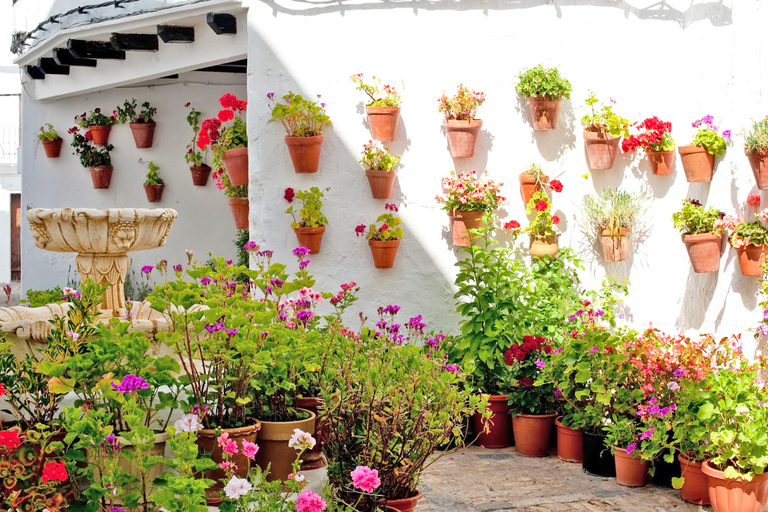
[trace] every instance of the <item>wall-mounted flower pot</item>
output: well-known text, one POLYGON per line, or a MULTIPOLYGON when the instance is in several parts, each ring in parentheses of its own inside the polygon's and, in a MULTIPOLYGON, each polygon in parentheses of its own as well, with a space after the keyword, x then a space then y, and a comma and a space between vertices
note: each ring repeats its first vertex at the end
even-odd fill
POLYGON ((755 153, 745 152, 753 172, 757 185, 760 190, 764 190, 768 189, 768 154, 764 155, 759 153, 755 153))
POLYGON ((625 261, 630 252, 631 242, 631 228, 622 228, 617 235, 609 229, 602 230, 600 238, 604 256, 606 261, 611 262, 625 261))
POLYGON ((518 414, 513 417, 513 428, 515 443, 515 447, 518 454, 527 457, 545 457, 548 451, 552 429, 554 423, 557 415, 553 413, 548 415, 538 415, 518 414))
POLYGON ((260 422, 261 427, 259 433, 259 450, 256 455, 255 462, 265 472, 269 465, 269 473, 266 478, 267 481, 284 481, 292 471, 292 464, 296 457, 296 450, 287 444, 294 433, 294 429, 299 429, 305 432, 312 433, 315 429, 316 415, 309 410, 297 409, 297 411, 309 416, 305 419, 281 422, 265 421, 260 422))
POLYGON ((535 176, 533 176, 526 172, 522 172, 519 177, 521 196, 524 204, 527 205, 536 191, 541 190, 541 183, 546 183, 548 179, 547 175, 542 175, 538 181, 535 176))
POLYGON ((477 437, 476 446, 492 449, 496 449, 505 448, 513 445, 513 434, 512 419, 510 413, 510 408, 507 402, 508 395, 490 395, 487 407, 492 412, 487 424, 489 431, 485 432, 481 412, 476 412, 471 418, 472 428, 477 437))
POLYGON ((225 170, 232 185, 236 186, 247 185, 249 180, 248 151, 248 147, 240 147, 225 151, 221 158, 225 170))
POLYGON ((483 122, 479 119, 467 120, 451 120, 445 119, 444 126, 446 130, 450 153, 453 158, 471 158, 474 154, 483 122))
MULTIPOLYGON (((245 427, 218 430, 210 429, 198 430, 196 443, 200 451, 210 455, 211 459, 216 463, 220 463, 224 461, 223 451, 216 441, 221 433, 228 433, 229 439, 236 442, 239 448, 244 440, 255 443, 260 425, 258 423, 245 427)), ((224 484, 220 482, 226 475, 224 470, 217 468, 205 472, 203 476, 214 481, 214 485, 206 490, 207 501, 209 505, 218 505, 221 501, 221 490, 224 484)), ((235 474, 242 479, 246 476, 250 461, 241 452, 234 455, 229 455, 229 461, 236 465, 235 474)))
POLYGON ((323 134, 311 137, 296 137, 286 136, 285 141, 288 147, 295 173, 316 173, 318 170, 323 138, 323 134))
POLYGON ((148 202, 153 203, 161 201, 163 192, 165 185, 163 184, 159 184, 153 185, 144 183, 144 187, 148 202))
POLYGON ((615 460, 609 448, 605 447, 605 436, 588 432, 583 432, 583 454, 582 467, 585 473, 595 476, 606 477, 612 477, 616 475, 615 460))
POLYGON ((382 170, 366 170, 365 172, 371 189, 372 197, 375 199, 389 199, 392 193, 395 179, 397 175, 397 170, 388 171, 382 170))
POLYGON ((698 146, 678 146, 678 150, 686 177, 688 182, 710 182, 712 178, 714 166, 714 155, 708 153, 705 148, 698 146))
POLYGON ((91 133, 92 138, 92 142, 96 145, 103 146, 107 144, 112 127, 111 125, 92 125, 87 128, 91 133))
POLYGON ((629 455, 626 452, 626 448, 616 447, 615 452, 616 482, 620 485, 628 487, 641 487, 645 485, 649 466, 649 461, 642 460, 637 452, 629 455))
POLYGON ((128 123, 132 132, 136 148, 140 149, 152 147, 154 133, 155 131, 156 123, 154 121, 146 123, 128 123))
POLYGON ((762 276, 763 274, 762 266, 765 262, 766 252, 768 250, 768 246, 764 245, 756 245, 751 243, 744 246, 745 247, 736 248, 740 269, 743 276, 762 276))
POLYGON ((228 199, 228 201, 237 230, 245 230, 249 229, 249 199, 246 197, 233 197, 228 199))
POLYGON ((722 238, 712 233, 703 233, 701 234, 683 234, 682 239, 688 252, 695 273, 718 272, 720 260, 720 254, 722 238))
POLYGON ((617 154, 618 154, 620 138, 605 134, 589 131, 583 132, 588 159, 589 167, 596 170, 606 170, 612 168, 617 154))
POLYGON ((389 106, 366 106, 366 110, 370 127, 372 138, 382 142, 394 141, 395 139, 400 116, 400 108, 389 106))
POLYGON ((575 429, 561 424, 562 416, 555 421, 557 436, 557 454, 559 459, 568 462, 581 463, 583 456, 583 436, 580 429, 575 429))
POLYGON ((681 467, 681 475, 684 479, 681 490, 681 498, 686 502, 705 506, 710 504, 707 477, 702 471, 702 463, 689 460, 679 453, 678 457, 681 467))
POLYGON ((467 229, 478 229, 482 227, 482 218, 485 212, 481 211, 466 211, 454 210, 449 215, 451 226, 452 237, 454 246, 467 247, 471 245, 471 237, 467 229))
POLYGON ((401 499, 386 499, 385 502, 386 507, 392 508, 400 512, 412 512, 416 507, 417 503, 423 496, 420 491, 416 490, 416 494, 410 497, 401 499))
POLYGON ((674 162, 674 151, 646 151, 652 170, 653 174, 658 175, 670 175, 674 162))
POLYGON ((552 130, 556 129, 557 120, 559 116, 561 103, 561 99, 554 100, 549 96, 528 97, 528 106, 533 122, 534 130, 552 130))
POLYGON ((195 165, 189 167, 192 177, 193 185, 202 187, 207 185, 210 173, 211 173, 211 167, 206 164, 199 166, 193 166, 195 165))
POLYGON ((539 258, 547 256, 555 256, 559 251, 558 236, 551 236, 545 237, 531 236, 530 241, 530 246, 529 251, 532 257, 537 257, 539 258))
POLYGON ((398 248, 400 244, 400 239, 396 240, 382 241, 368 240, 373 259, 375 268, 385 269, 393 267, 398 248))
POLYGON ((111 166, 99 165, 101 166, 90 166, 89 168, 91 175, 94 190, 95 189, 107 189, 109 188, 113 171, 113 167, 111 166))
POLYGON ((325 226, 320 226, 318 227, 301 227, 293 228, 296 234, 299 246, 303 246, 309 248, 311 254, 319 254, 323 235, 325 230, 325 226))
POLYGON ((60 136, 57 139, 51 140, 44 139, 41 141, 43 145, 47 158, 59 158, 63 140, 60 136))
POLYGON ((702 464, 702 472, 707 476, 708 484, 708 493, 714 512, 761 512, 768 501, 768 473, 755 475, 750 482, 739 478, 733 479, 725 478, 724 472, 712 467, 707 461, 702 464))

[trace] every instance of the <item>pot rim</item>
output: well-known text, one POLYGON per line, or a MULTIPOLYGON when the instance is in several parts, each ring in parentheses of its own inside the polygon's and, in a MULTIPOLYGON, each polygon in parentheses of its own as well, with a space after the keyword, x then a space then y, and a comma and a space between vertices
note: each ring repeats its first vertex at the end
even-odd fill
MULTIPOLYGON (((252 429, 257 432, 261 429, 261 423, 259 420, 252 418, 248 418, 256 423, 246 426, 241 427, 227 428, 222 428, 220 432, 227 432, 236 434, 245 433, 247 432, 240 432, 250 429, 252 429)), ((218 429, 206 429, 204 428, 197 431, 198 435, 215 436, 218 429)))
POLYGON ((444 118, 444 125, 447 127, 452 125, 455 126, 470 126, 468 127, 482 126, 483 122, 483 119, 474 118, 470 120, 466 119, 460 120, 454 119, 450 119, 444 118))
POLYGON ((416 490, 416 494, 414 496, 406 498, 394 499, 385 499, 385 503, 400 502, 417 501, 424 497, 423 496, 422 492, 417 488, 416 490))
POLYGON ((299 227, 293 228, 294 232, 304 234, 311 234, 322 233, 325 231, 326 225, 315 227, 299 227))
POLYGON ((690 145, 677 146, 678 151, 681 155, 688 154, 702 153, 709 154, 705 148, 701 146, 690 145))
POLYGON ((740 477, 732 478, 725 477, 724 472, 714 467, 709 464, 710 460, 708 459, 702 463, 702 472, 706 474, 709 477, 723 480, 729 482, 752 483, 756 481, 762 481, 768 479, 768 473, 758 474, 754 475, 751 481, 747 481, 740 477))
POLYGON ((722 235, 716 235, 710 231, 709 233, 705 233, 693 234, 685 233, 681 234, 682 241, 685 243, 693 243, 711 241, 716 241, 714 240, 722 241, 722 235))
POLYGON ((380 113, 391 114, 401 111, 399 106, 383 106, 367 105, 365 106, 367 114, 371 112, 371 111, 375 111, 380 113))
POLYGON ((316 414, 310 410, 298 407, 292 408, 297 411, 302 411, 310 414, 310 417, 297 420, 281 421, 274 421, 258 420, 260 427, 262 424, 267 425, 278 425, 303 422, 317 418, 316 414))
POLYGON ((558 414, 558 413, 536 414, 523 414, 519 413, 512 417, 514 418, 518 417, 527 418, 539 418, 543 419, 548 418, 556 418, 558 414))
POLYGON ((367 176, 369 172, 370 173, 371 173, 378 176, 379 175, 385 174, 388 176, 393 175, 391 176, 396 176, 397 174, 397 169, 393 169, 389 171, 385 170, 371 169, 363 169, 367 176))
POLYGON ((555 98, 550 95, 546 94, 545 95, 541 95, 529 96, 525 97, 529 100, 540 101, 561 102, 563 97, 561 96, 555 99, 555 98))
MULTIPOLYGON (((307 137, 298 137, 286 135, 285 140, 286 144, 291 145, 306 145, 315 144, 323 141, 323 134, 319 134, 319 135, 307 137)), ((233 148, 236 149, 247 149, 247 146, 243 148, 233 148)))
POLYGON ((388 240, 384 241, 374 240, 368 240, 369 246, 372 247, 399 247, 401 239, 397 239, 395 240, 388 240))

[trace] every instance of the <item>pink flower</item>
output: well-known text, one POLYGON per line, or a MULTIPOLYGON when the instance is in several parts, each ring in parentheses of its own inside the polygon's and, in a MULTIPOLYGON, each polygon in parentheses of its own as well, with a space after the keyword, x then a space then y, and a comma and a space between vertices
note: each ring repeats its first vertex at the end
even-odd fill
POLYGON ((325 500, 320 496, 308 489, 306 489, 298 495, 295 504, 297 512, 323 512, 327 507, 325 500))
POLYGON ((760 194, 750 194, 747 199, 747 203, 749 206, 753 206, 758 207, 760 206, 761 199, 760 194))
POLYGON ((223 451, 230 455, 234 455, 238 453, 237 443, 233 440, 228 440, 222 447, 223 451))
POLYGON ((217 443, 219 447, 223 447, 229 439, 229 433, 225 432, 221 434, 221 436, 217 439, 217 443))
POLYGON ((370 493, 381 485, 381 482, 378 475, 378 471, 367 466, 357 466, 350 474, 352 478, 353 485, 357 488, 366 492, 370 493))
POLYGON ((254 459, 259 449, 258 444, 250 442, 246 440, 242 440, 242 451, 243 455, 252 460, 254 459))

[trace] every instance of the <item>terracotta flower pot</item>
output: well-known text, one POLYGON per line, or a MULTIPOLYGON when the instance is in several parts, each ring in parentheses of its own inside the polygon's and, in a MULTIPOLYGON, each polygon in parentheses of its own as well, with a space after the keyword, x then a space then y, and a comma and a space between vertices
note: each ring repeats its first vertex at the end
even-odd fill
POLYGON ((311 254, 319 254, 323 235, 325 230, 325 226, 320 226, 318 227, 301 227, 293 228, 296 234, 299 246, 303 246, 309 248, 311 254))
POLYGON ((760 190, 764 190, 768 189, 768 154, 764 155, 759 153, 755 153, 745 152, 753 172, 757 185, 760 190))
POLYGON ((95 145, 103 146, 107 144, 112 127, 111 125, 92 125, 87 128, 91 132, 92 140, 95 145))
POLYGON ((444 126, 446 130, 450 153, 453 158, 469 158, 474 156, 479 134, 483 124, 482 120, 477 119, 469 120, 451 120, 445 119, 444 126))
POLYGON ((568 427, 561 423, 562 417, 555 420, 557 435, 557 454, 559 459, 568 462, 581 463, 583 458, 583 436, 581 430, 568 427))
POLYGON ((482 218, 485 212, 481 211, 467 211, 453 210, 451 215, 449 215, 451 222, 451 228, 453 241, 453 245, 467 247, 471 245, 471 238, 468 229, 478 229, 482 227, 482 218))
POLYGON ((394 141, 395 139, 400 116, 400 108, 389 106, 366 106, 366 110, 370 127, 372 138, 382 142, 394 141))
POLYGON ((689 460, 681 454, 677 456, 681 466, 681 474, 684 479, 683 485, 681 489, 681 497, 685 502, 701 505, 710 505, 708 490, 708 482, 707 477, 702 471, 702 463, 689 460))
POLYGON ((396 240, 382 241, 368 240, 373 258, 375 268, 384 269, 393 267, 395 259, 401 240, 396 240))
POLYGON ((616 475, 616 480, 619 485, 630 487, 640 487, 645 486, 649 464, 649 461, 642 460, 639 456, 627 455, 626 448, 616 447, 614 455, 615 459, 616 475))
POLYGON ((315 397, 298 397, 296 400, 296 407, 307 410, 315 414, 315 429, 313 435, 317 442, 313 448, 304 452, 300 469, 304 471, 318 469, 326 466, 326 462, 322 453, 322 446, 327 438, 327 423, 320 421, 320 416, 324 403, 323 399, 315 397))
POLYGON ((616 137, 609 135, 604 135, 597 132, 588 131, 584 131, 583 135, 585 142, 589 166, 591 169, 602 170, 612 169, 617 153, 618 155, 620 137, 616 137))
POLYGON ((299 429, 305 432, 314 433, 316 415, 307 409, 296 409, 297 411, 309 414, 308 418, 294 421, 282 422, 261 421, 261 428, 259 432, 259 450, 255 459, 256 464, 264 471, 269 464, 270 469, 267 481, 285 480, 292 471, 292 464, 297 454, 296 450, 287 444, 294 433, 294 429, 299 429))
POLYGON ((688 252, 695 273, 705 273, 718 271, 719 268, 721 244, 722 238, 711 233, 694 234, 683 234, 682 239, 688 252))
POLYGON ((417 503, 423 496, 421 492, 417 488, 416 493, 413 497, 401 499, 389 499, 385 500, 385 506, 390 507, 401 512, 412 512, 416 507, 417 503))
POLYGON ((59 158, 63 140, 60 136, 57 139, 51 140, 44 139, 41 141, 43 145, 47 158, 59 158))
POLYGON ((530 241, 530 246, 529 251, 531 256, 540 258, 547 256, 555 256, 559 251, 558 236, 541 237, 535 236, 531 236, 530 241))
POLYGON ((221 158, 222 163, 232 185, 236 186, 247 185, 249 180, 248 151, 248 147, 241 147, 225 151, 221 158))
POLYGON ((392 193, 395 179, 397 175, 397 170, 388 171, 382 170, 366 170, 365 172, 371 189, 372 197, 375 199, 389 199, 392 193))
POLYGON ((548 451, 553 425, 557 415, 553 413, 545 415, 536 415, 518 414, 513 417, 513 429, 515 441, 515 447, 518 454, 527 457, 545 457, 548 451))
POLYGON ((161 201, 163 192, 165 185, 163 184, 159 184, 153 185, 144 183, 144 187, 148 202, 153 203, 161 201))
POLYGON ((762 266, 765 262, 766 250, 768 250, 768 246, 762 245, 747 244, 746 246, 740 248, 736 248, 740 269, 743 276, 763 276, 763 271, 762 266))
POLYGON ((652 170, 655 175, 670 175, 674 162, 674 151, 645 151, 651 164, 652 170))
POLYGON ((621 228, 619 236, 613 236, 610 229, 603 230, 601 234, 600 239, 606 261, 610 262, 625 261, 630 252, 631 240, 631 228, 621 228))
POLYGON ((319 166, 319 162, 323 139, 323 135, 309 137, 296 137, 286 136, 285 141, 288 147, 295 173, 317 173, 319 166))
POLYGON ((471 419, 473 429, 477 437, 476 445, 491 449, 505 448, 513 445, 513 436, 512 419, 510 415, 510 408, 507 402, 508 395, 490 395, 488 403, 488 407, 492 412, 488 422, 489 433, 484 432, 484 425, 482 420, 481 413, 475 413, 471 419))
POLYGON ((211 167, 206 164, 199 166, 190 166, 190 169, 194 186, 206 186, 209 176, 211 172, 211 167))
POLYGON ((94 189, 107 189, 109 188, 113 171, 113 167, 111 166, 99 165, 101 166, 93 166, 89 167, 90 172, 94 189))
POLYGON ((726 479, 723 472, 711 466, 708 461, 702 464, 702 471, 707 477, 709 498, 714 512, 761 512, 768 501, 768 474, 756 475, 750 482, 740 479, 726 479))
POLYGON ((233 217, 235 224, 237 230, 244 230, 249 229, 249 199, 246 197, 234 197, 228 199, 228 201, 233 217))
MULTIPOLYGON (((520 188, 522 200, 524 205, 527 205, 534 193, 542 188, 540 183, 537 184, 537 178, 526 172, 524 172, 519 175, 520 188)), ((548 178, 546 175, 542 175, 539 182, 548 182, 548 178)))
POLYGON ((549 96, 528 97, 528 106, 533 122, 534 130, 552 130, 556 129, 557 120, 559 116, 561 103, 561 99, 554 100, 549 96))
POLYGON ((152 147, 154 133, 155 131, 156 123, 154 121, 146 123, 128 123, 132 132, 136 147, 137 148, 148 148, 152 147))
MULTIPOLYGON (((216 429, 202 429, 197 432, 196 444, 201 452, 208 454, 215 463, 223 462, 223 455, 222 448, 218 446, 217 439, 221 433, 228 433, 230 439, 237 443, 239 453, 229 456, 229 460, 238 467, 234 474, 243 479, 247 473, 249 461, 242 453, 242 441, 256 442, 257 434, 260 428, 260 424, 257 420, 253 425, 238 428, 222 429, 218 435, 216 429)), ((207 501, 209 505, 215 505, 221 502, 221 491, 223 484, 219 481, 225 477, 224 470, 217 468, 205 472, 203 477, 215 481, 214 485, 206 490, 207 501)), ((260 452, 263 448, 259 442, 260 452)))
POLYGON ((616 475, 615 460, 609 449, 605 446, 605 436, 588 432, 583 432, 583 452, 582 467, 585 473, 595 476, 606 477, 612 477, 616 475))
POLYGON ((707 152, 705 148, 697 146, 678 146, 678 150, 686 177, 688 182, 710 182, 712 178, 714 166, 714 155, 707 152))

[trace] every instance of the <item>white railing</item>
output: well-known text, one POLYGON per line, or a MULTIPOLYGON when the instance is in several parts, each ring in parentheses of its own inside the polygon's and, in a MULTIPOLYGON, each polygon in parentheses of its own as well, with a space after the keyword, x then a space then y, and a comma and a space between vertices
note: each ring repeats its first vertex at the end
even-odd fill
POLYGON ((0 127, 0 161, 17 161, 17 152, 19 145, 19 129, 16 127, 0 127))

